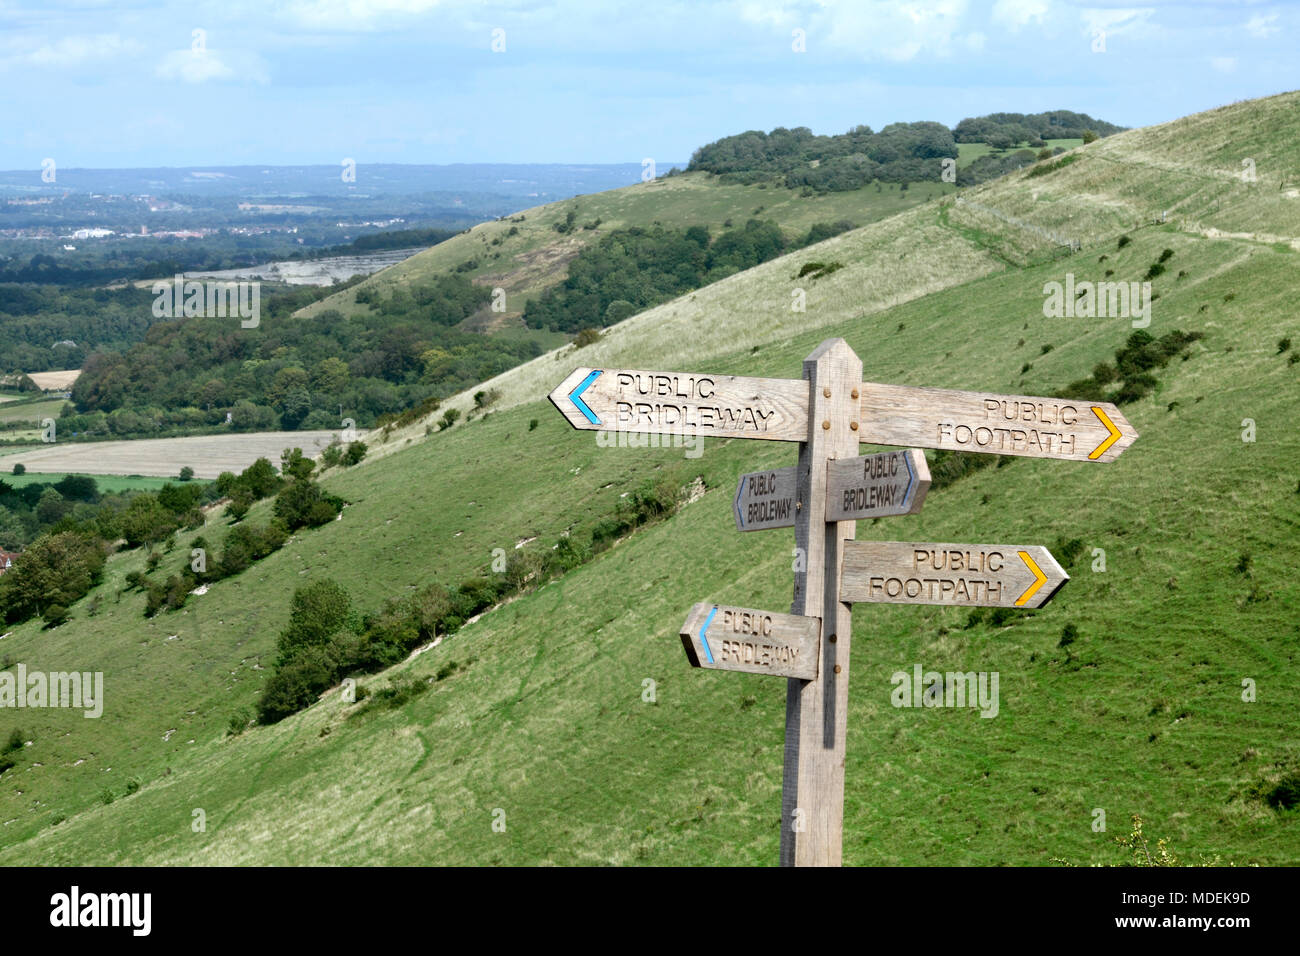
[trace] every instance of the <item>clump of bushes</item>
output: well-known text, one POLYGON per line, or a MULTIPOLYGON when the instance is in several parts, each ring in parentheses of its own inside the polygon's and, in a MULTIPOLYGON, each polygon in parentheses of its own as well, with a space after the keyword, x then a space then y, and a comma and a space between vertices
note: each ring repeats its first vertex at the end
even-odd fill
MULTIPOLYGON (((643 485, 620 502, 613 517, 595 523, 587 543, 572 534, 563 534, 550 550, 539 553, 517 550, 508 558, 503 572, 476 576, 453 586, 432 583, 411 595, 388 600, 376 613, 357 613, 346 590, 328 578, 298 589, 293 596, 289 622, 278 639, 276 670, 266 684, 258 706, 258 719, 265 724, 277 721, 313 703, 325 691, 350 674, 374 672, 400 662, 416 648, 458 630, 470 618, 495 605, 510 594, 535 586, 578 566, 631 530, 672 513, 681 497, 680 487, 667 477, 643 485)), ((455 668, 439 671, 436 679, 445 679, 455 668)))
POLYGON ((1100 363, 1094 368, 1092 376, 1072 383, 1056 393, 1056 397, 1092 401, 1109 401, 1119 405, 1136 401, 1150 393, 1158 383, 1153 371, 1165 366, 1176 356, 1189 354, 1190 345, 1203 337, 1202 333, 1176 330, 1156 339, 1144 330, 1137 330, 1130 335, 1122 348, 1115 352, 1115 364, 1100 363), (1105 386, 1116 382, 1118 387, 1108 393, 1105 386))
POLYGON ((812 261, 804 264, 799 271, 795 278, 801 278, 808 276, 814 279, 820 278, 833 273, 843 268, 843 263, 839 262, 821 263, 823 262, 812 261))
POLYGON ((66 619, 68 608, 99 583, 106 557, 106 543, 90 534, 73 531, 63 531, 41 536, 29 546, 12 568, 0 578, 0 618, 9 623, 15 623, 40 615, 50 627, 66 619))

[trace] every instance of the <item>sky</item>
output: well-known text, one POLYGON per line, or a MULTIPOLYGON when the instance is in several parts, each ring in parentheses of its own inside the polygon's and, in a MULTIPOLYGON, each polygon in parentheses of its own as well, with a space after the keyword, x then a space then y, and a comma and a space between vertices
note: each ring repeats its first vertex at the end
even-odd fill
POLYGON ((1300 2, 1152 2, 1141 6, 1042 0, 758 0, 486 2, 459 0, 333 0, 148 2, 144 0, 0 0, 0 170, 38 169, 47 157, 64 169, 263 164, 519 162, 600 163, 686 160, 697 146, 743 130, 806 126, 822 134, 901 121, 935 120, 947 124, 988 112, 1070 109, 1128 127, 1156 123, 1231 102, 1300 88, 1300 2))

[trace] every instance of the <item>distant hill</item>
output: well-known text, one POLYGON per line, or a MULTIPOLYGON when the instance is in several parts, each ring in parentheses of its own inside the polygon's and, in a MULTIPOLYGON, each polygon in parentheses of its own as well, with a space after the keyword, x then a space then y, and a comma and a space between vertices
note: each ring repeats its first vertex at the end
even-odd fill
MULTIPOLYGON (((688 169, 716 173, 725 181, 752 183, 775 178, 789 188, 803 188, 819 192, 853 190, 875 181, 901 183, 940 179, 942 158, 958 158, 957 144, 982 142, 1003 150, 1023 144, 1042 149, 1049 140, 1083 140, 1088 130, 1100 137, 1119 132, 1121 127, 1066 110, 1037 114, 1000 113, 962 120, 954 131, 937 122, 894 123, 876 132, 863 124, 839 135, 815 135, 808 127, 778 128, 769 133, 750 131, 720 139, 695 151, 688 169)), ((995 176, 1007 170, 998 168, 995 176)))

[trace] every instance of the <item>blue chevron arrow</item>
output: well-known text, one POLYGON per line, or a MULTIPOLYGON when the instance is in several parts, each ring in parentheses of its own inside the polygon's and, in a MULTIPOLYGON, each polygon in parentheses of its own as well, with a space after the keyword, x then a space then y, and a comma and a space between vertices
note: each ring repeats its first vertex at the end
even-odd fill
POLYGON ((602 374, 602 370, 593 370, 586 377, 569 395, 570 401, 587 419, 591 424, 600 425, 601 421, 581 398, 581 394, 602 374))
POLYGON ((713 664, 714 660, 711 651, 706 635, 710 624, 716 614, 718 607, 714 606, 708 615, 700 631, 700 638, 708 663, 713 664))
POLYGON ((910 507, 911 501, 911 497, 916 480, 916 476, 910 463, 910 456, 907 452, 903 452, 904 461, 909 473, 909 482, 904 495, 903 504, 910 507))

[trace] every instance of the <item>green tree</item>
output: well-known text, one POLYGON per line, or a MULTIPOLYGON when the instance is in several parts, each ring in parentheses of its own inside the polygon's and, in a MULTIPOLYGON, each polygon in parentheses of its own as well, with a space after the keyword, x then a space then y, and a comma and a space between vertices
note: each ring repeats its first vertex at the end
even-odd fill
POLYGON ((25 551, 10 570, 0 577, 0 606, 7 621, 16 622, 44 612, 53 605, 70 606, 87 593, 100 579, 105 559, 102 545, 92 537, 75 532, 67 531, 40 537, 25 551))
POLYGON ((314 469, 315 463, 312 459, 305 457, 301 448, 285 449, 281 456, 281 473, 294 478, 303 479, 308 478, 314 469))
POLYGON ((126 540, 128 547, 134 548, 146 543, 161 541, 177 527, 176 515, 161 504, 157 495, 150 493, 143 493, 134 497, 118 519, 119 532, 126 540))
POLYGON ((333 395, 341 392, 347 387, 350 375, 347 363, 335 356, 330 356, 320 361, 312 368, 310 376, 310 386, 313 390, 333 395))
POLYGON ((70 506, 66 504, 62 495, 54 487, 47 487, 41 494, 35 509, 37 519, 42 526, 48 526, 58 522, 68 510, 70 506))
POLYGON ((336 632, 347 628, 351 609, 350 597, 344 588, 331 579, 323 579, 297 589, 292 599, 289 621, 277 640, 278 665, 282 666, 295 656, 304 648, 325 645, 336 632))

